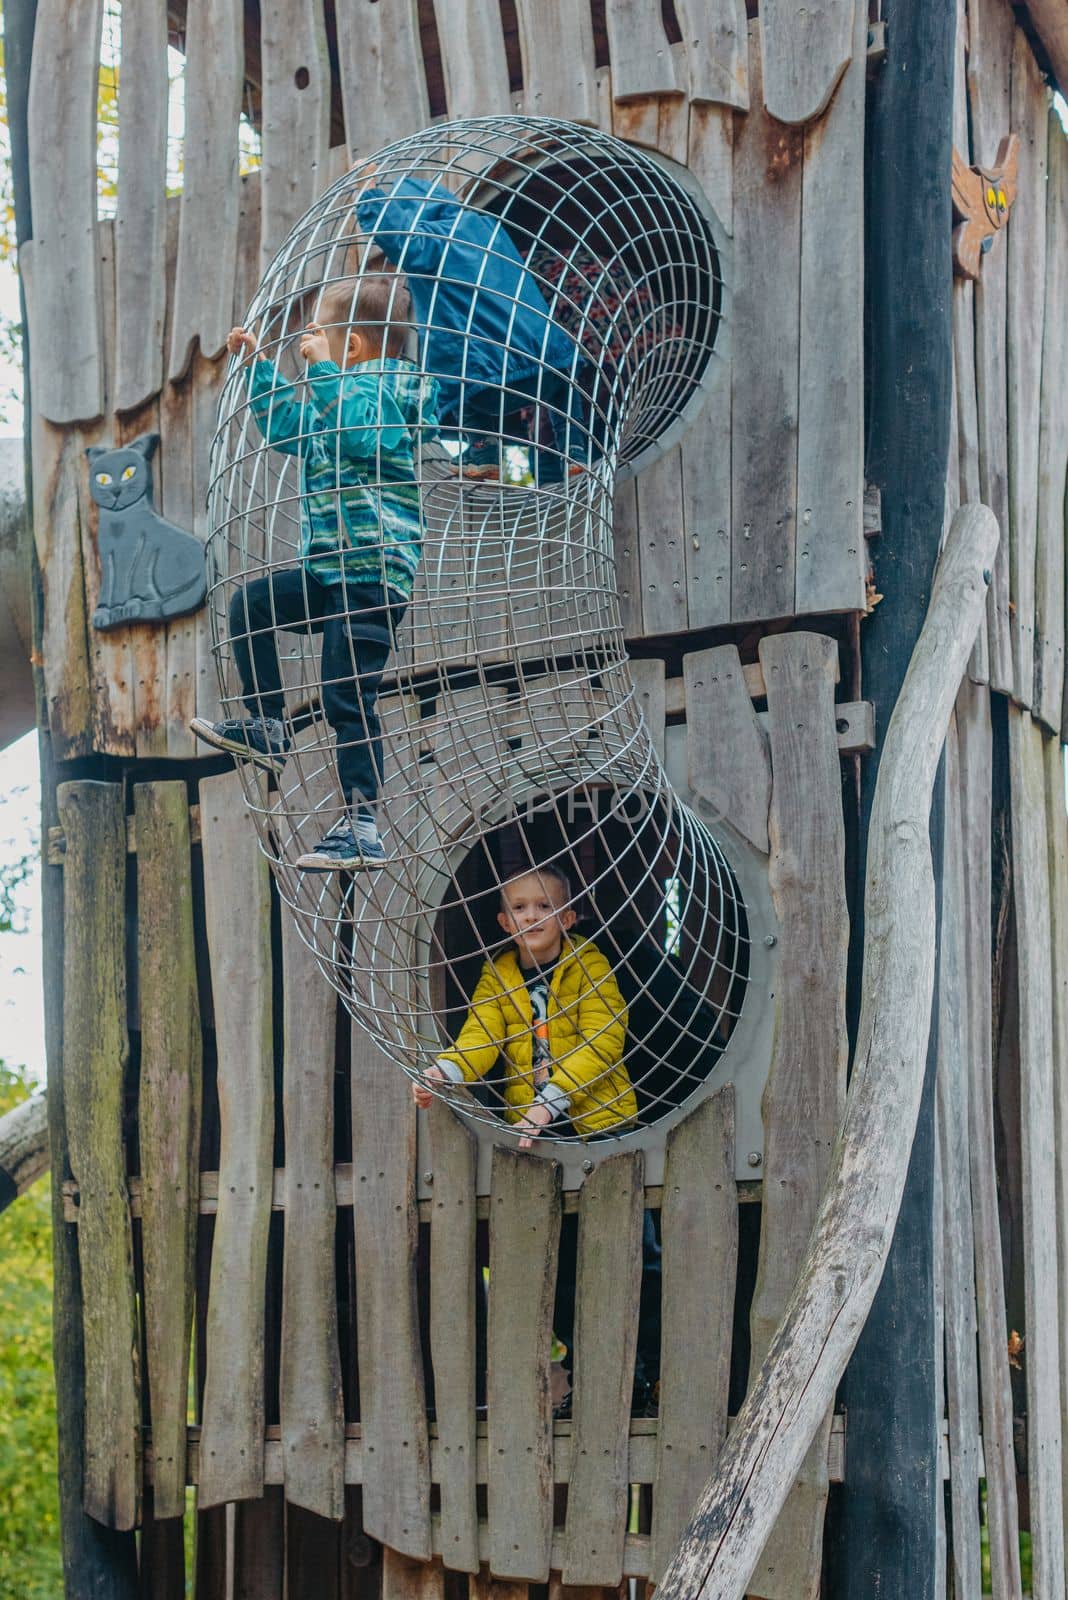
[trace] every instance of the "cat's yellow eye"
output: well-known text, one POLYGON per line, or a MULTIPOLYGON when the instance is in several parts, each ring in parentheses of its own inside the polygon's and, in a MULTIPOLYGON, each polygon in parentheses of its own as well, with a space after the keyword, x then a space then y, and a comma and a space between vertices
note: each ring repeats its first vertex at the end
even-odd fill
POLYGON ((109 473, 101 471, 95 475, 95 480, 99 485, 104 486, 111 484, 112 478, 109 473))
POLYGON ((998 205, 1000 209, 1004 210, 1007 204, 1005 192, 999 189, 997 196, 998 205))
POLYGON ((127 466, 122 475, 122 481, 127 481, 134 477, 136 472, 136 467, 132 464, 127 466))
POLYGON ((986 202, 989 207, 994 207, 996 203, 996 197, 994 189, 991 187, 987 189, 986 202))

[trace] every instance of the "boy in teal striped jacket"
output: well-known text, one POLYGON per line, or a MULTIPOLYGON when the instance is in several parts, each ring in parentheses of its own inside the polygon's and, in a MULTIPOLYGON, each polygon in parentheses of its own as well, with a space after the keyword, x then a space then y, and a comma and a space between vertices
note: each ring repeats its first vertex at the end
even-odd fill
MULTIPOLYGON (((345 807, 339 822, 297 866, 320 871, 380 867, 386 859, 374 812, 382 775, 381 731, 376 709, 379 686, 396 630, 411 594, 422 545, 420 490, 414 467, 420 445, 437 433, 437 384, 403 356, 409 301, 403 282, 390 273, 334 283, 320 298, 317 320, 301 336, 300 355, 309 363, 303 398, 262 355, 251 364, 250 408, 267 444, 302 459, 301 563, 244 584, 230 602, 230 637, 248 716, 212 724, 198 717, 192 729, 210 744, 279 771, 290 746, 283 727, 284 705, 275 630, 322 632, 322 710, 336 737, 337 763, 345 807)), ((254 335, 235 327, 227 343, 232 355, 256 356, 254 335)))

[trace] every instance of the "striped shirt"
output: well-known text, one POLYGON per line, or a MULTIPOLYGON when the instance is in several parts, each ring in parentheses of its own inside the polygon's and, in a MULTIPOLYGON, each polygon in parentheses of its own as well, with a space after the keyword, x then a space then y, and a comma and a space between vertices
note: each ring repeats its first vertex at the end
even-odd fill
POLYGON ((322 584, 379 584, 408 600, 421 556, 422 534, 420 490, 415 471, 415 452, 437 432, 437 383, 408 360, 382 357, 343 371, 332 360, 310 364, 302 390, 280 377, 274 364, 262 358, 253 364, 250 389, 252 414, 267 444, 302 461, 301 559, 322 584))

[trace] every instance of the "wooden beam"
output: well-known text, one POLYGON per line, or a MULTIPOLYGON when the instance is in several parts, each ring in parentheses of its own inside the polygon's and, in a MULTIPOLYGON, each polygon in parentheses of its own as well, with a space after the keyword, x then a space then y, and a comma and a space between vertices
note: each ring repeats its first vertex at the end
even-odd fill
POLYGON ((1026 9, 1047 56, 1058 86, 1063 93, 1068 92, 1068 11, 1063 0, 1026 0, 1026 9))
POLYGON ((42 1092, 29 1097, 0 1118, 0 1212, 9 1205, 49 1170, 49 1155, 46 1099, 42 1092))
POLYGON ((998 538, 997 525, 986 507, 965 507, 954 518, 938 568, 929 610, 886 735, 869 830, 862 1010, 846 1111, 833 1153, 829 1179, 792 1297, 675 1558, 660 1582, 659 1600, 739 1600, 826 1411, 867 1318, 889 1253, 923 1092, 934 977, 935 895, 928 827, 932 795, 946 727, 985 604, 986 581, 998 538))

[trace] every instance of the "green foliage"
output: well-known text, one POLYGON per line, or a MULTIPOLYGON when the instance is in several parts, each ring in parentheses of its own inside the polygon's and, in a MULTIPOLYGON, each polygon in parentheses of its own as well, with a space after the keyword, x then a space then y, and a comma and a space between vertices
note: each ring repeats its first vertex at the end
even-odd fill
MULTIPOLYGON (((52 1264, 49 1180, 39 1181, 0 1216, 0 1487, 0 1600, 59 1600, 62 1588, 56 1460, 56 1426, 51 1351, 52 1264)), ((0 1115, 27 1097, 35 1087, 21 1070, 0 1064, 0 1115)))

